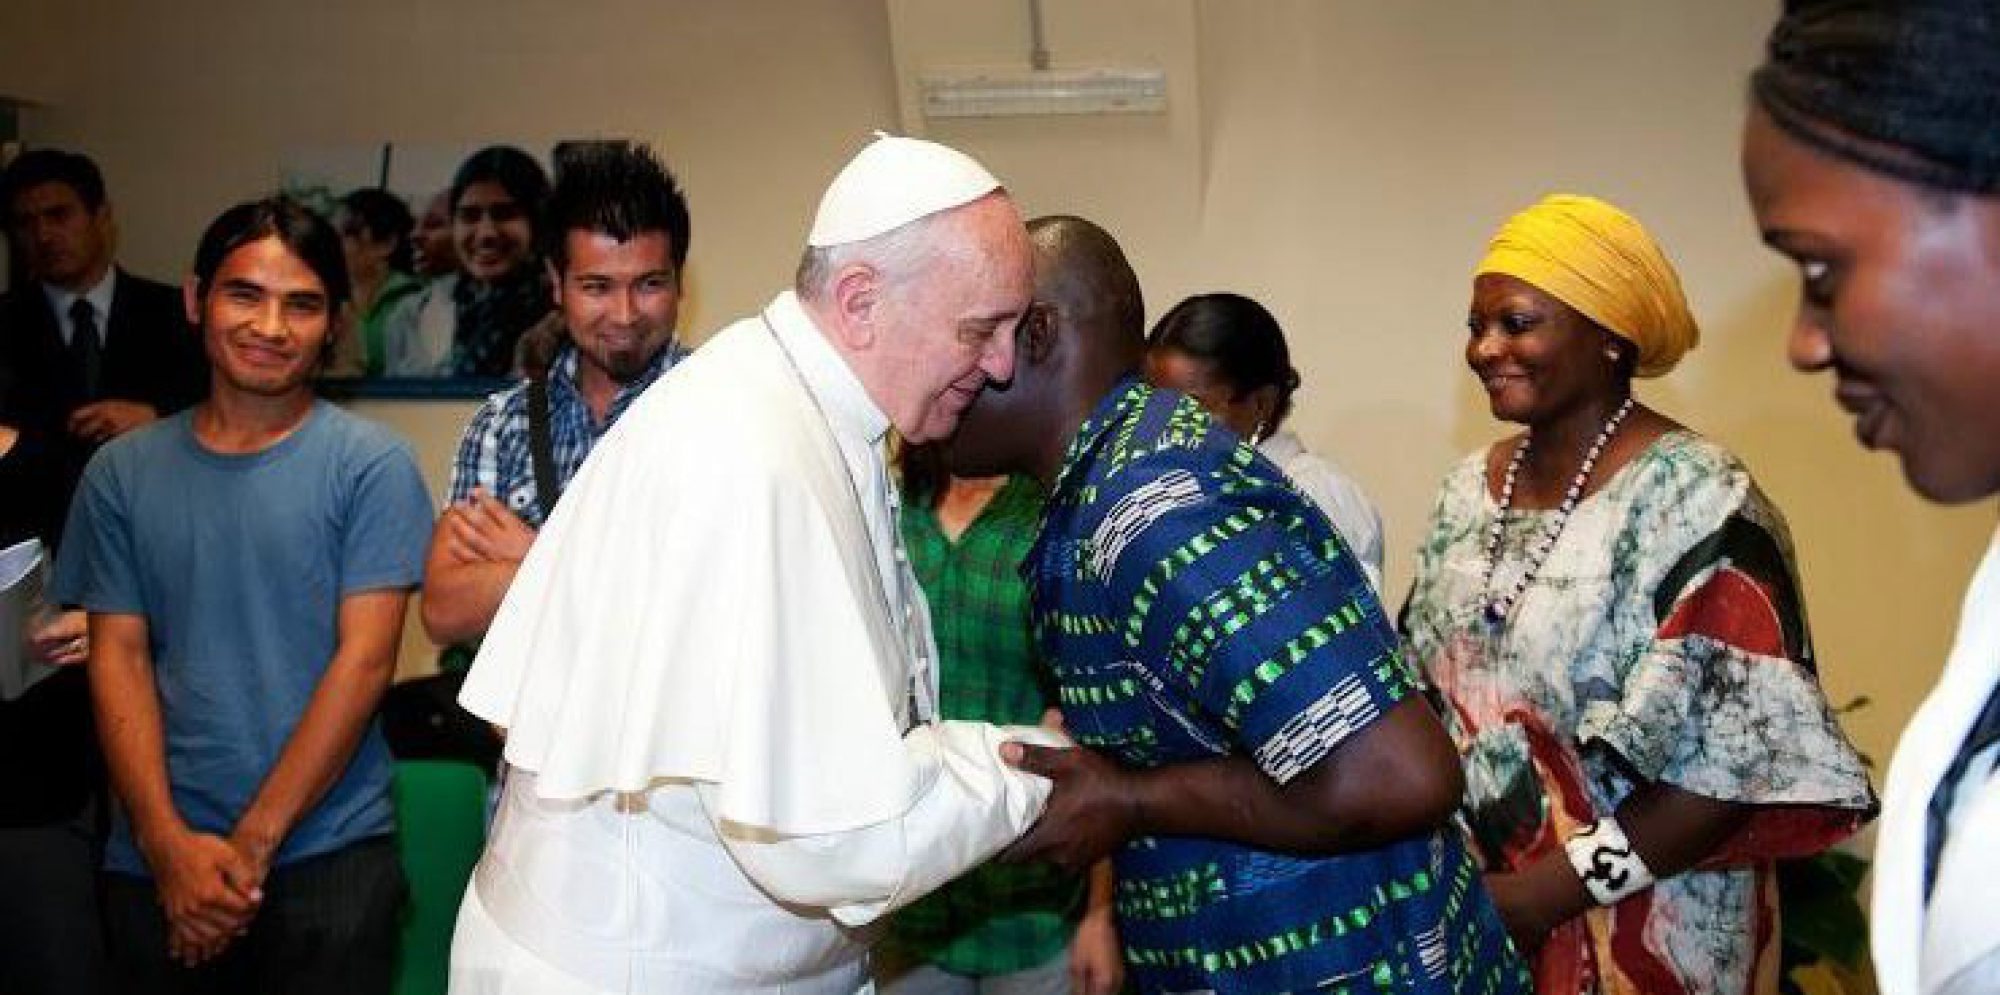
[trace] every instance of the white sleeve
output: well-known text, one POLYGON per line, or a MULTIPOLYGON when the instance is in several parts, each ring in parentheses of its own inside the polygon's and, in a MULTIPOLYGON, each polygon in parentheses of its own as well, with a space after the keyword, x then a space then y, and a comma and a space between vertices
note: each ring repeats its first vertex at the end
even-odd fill
MULTIPOLYGON (((997 752, 1003 741, 1020 741, 1049 746, 1071 746, 1060 734, 1041 728, 951 721, 918 726, 903 738, 905 753, 921 788, 912 807, 896 818, 843 832, 788 836, 726 820, 715 822, 716 832, 744 873, 780 902, 825 909, 847 926, 861 926, 932 891, 983 862, 1024 833, 1040 815, 1050 790, 1050 782, 1007 766, 997 752)), ((714 819, 713 785, 701 786, 704 805, 714 819)))

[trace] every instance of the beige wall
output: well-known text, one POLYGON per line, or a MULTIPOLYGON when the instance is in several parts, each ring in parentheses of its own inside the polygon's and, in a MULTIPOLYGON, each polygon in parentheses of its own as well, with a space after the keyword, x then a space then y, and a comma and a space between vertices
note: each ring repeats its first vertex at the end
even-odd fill
POLYGON ((48 26, 58 22, 60 5, 57 0, 11 0, 0 6, 0 96, 18 102, 37 102, 50 99, 56 92, 66 90, 69 65, 46 40, 48 26))
MULTIPOLYGON (((1434 484, 1451 459, 1497 434, 1459 360, 1467 272, 1489 231, 1505 214, 1556 187, 1599 192, 1646 219, 1681 267, 1707 340, 1677 375, 1643 389, 1644 398, 1742 452, 1791 518, 1832 697, 1872 696, 1849 726, 1879 760, 1941 664, 1961 587, 1993 523, 1990 505, 1944 512, 1910 497, 1890 460, 1858 451, 1823 382, 1789 374, 1780 355, 1793 278, 1757 246, 1735 173, 1744 78, 1777 5, 1736 0, 1526 0, 1502 5, 1460 0, 1048 0, 1049 43, 1058 63, 1093 60, 1158 64, 1170 72, 1172 110, 1162 118, 963 122, 928 129, 988 160, 1033 212, 1085 213, 1124 239, 1157 313, 1186 293, 1230 288, 1263 298, 1290 329, 1306 380, 1295 427, 1366 482, 1388 519, 1390 601, 1399 601, 1434 484)), ((0 32, 0 94, 29 92, 51 102, 25 122, 33 141, 87 147, 104 161, 124 220, 128 261, 163 276, 180 269, 201 223, 228 201, 269 186, 286 148, 346 142, 629 134, 656 141, 685 180, 694 202, 692 338, 759 303, 787 277, 819 186, 869 129, 903 121, 901 80, 922 66, 1021 61, 1028 42, 1022 3, 1011 0, 419 0, 312 4, 210 0, 166 6, 134 0, 20 1, 37 33, 0 32), (93 73, 47 55, 50 35, 93 38, 93 73)), ((414 438, 432 475, 442 474, 466 404, 374 403, 366 408, 414 438)))

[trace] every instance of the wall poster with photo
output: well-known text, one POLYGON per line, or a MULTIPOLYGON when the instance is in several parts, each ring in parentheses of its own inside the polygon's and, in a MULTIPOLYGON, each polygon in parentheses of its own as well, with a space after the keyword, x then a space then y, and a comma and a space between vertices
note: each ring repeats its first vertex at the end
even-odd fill
POLYGON ((329 357, 321 385, 334 396, 469 398, 496 391, 518 374, 521 350, 557 334, 555 311, 535 228, 555 168, 572 142, 392 143, 299 150, 285 157, 281 189, 321 211, 341 233, 354 289, 346 326, 329 357))

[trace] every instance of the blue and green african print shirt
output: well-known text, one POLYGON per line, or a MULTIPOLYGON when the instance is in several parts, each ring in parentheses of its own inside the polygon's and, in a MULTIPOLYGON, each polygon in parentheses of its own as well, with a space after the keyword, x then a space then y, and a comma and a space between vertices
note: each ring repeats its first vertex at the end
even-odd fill
MULTIPOLYGON (((1288 783, 1419 689, 1363 570, 1324 515, 1286 483, 1281 471, 1210 419, 1193 400, 1127 380, 1101 401, 1068 450, 1037 541, 1023 566, 1042 654, 1053 667, 1068 731, 1080 742, 1140 769, 1237 753, 1251 757, 1275 781, 1288 783)), ((1136 838, 1116 855, 1116 903, 1122 942, 1133 981, 1145 991, 1501 993, 1523 991, 1528 983, 1458 836, 1446 829, 1368 851, 1318 859, 1275 853, 1209 838, 1136 838)))

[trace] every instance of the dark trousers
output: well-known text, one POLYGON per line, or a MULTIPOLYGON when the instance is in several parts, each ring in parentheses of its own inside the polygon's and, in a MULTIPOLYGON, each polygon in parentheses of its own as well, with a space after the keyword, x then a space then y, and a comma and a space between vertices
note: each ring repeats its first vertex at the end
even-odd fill
POLYGON ((16 995, 101 995, 112 991, 98 902, 99 851, 93 806, 71 819, 43 826, 0 828, 0 992, 16 995))
POLYGON ((110 945, 120 994, 127 995, 259 995, 270 992, 288 995, 387 995, 391 987, 405 883, 393 842, 386 836, 271 870, 264 885, 264 901, 248 930, 215 959, 194 968, 185 968, 168 958, 168 926, 152 880, 114 873, 106 875, 105 908, 110 945))

